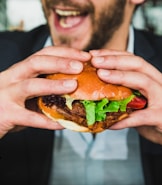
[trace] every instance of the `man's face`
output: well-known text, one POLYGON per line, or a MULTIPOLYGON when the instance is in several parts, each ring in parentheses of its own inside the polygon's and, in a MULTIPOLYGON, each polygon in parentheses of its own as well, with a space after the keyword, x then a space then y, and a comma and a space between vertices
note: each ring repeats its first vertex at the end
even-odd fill
POLYGON ((42 0, 43 7, 49 26, 52 38, 55 45, 67 46, 76 48, 84 50, 99 49, 104 47, 106 43, 108 43, 112 37, 114 33, 121 25, 123 21, 124 15, 124 10, 127 0, 42 0))

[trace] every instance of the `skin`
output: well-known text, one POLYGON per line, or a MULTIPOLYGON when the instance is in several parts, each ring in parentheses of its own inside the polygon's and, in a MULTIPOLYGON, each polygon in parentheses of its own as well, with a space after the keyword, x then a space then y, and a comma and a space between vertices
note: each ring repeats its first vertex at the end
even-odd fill
POLYGON ((162 144, 162 124, 161 120, 162 118, 161 114, 162 106, 161 104, 162 100, 161 96, 162 86, 162 74, 156 69, 141 58, 126 52, 110 51, 104 49, 102 50, 95 50, 90 52, 93 56, 92 62, 94 66, 100 68, 98 71, 98 74, 100 78, 108 83, 119 84, 130 87, 130 88, 137 89, 146 97, 148 101, 148 105, 146 109, 136 111, 131 114, 128 118, 117 123, 113 125, 110 129, 115 129, 113 130, 119 129, 135 127, 141 135, 155 143, 162 144))
POLYGON ((38 111, 37 107, 35 103, 32 98, 43 95, 50 94, 58 94, 67 93, 73 91, 77 86, 77 82, 74 80, 55 81, 41 78, 37 78, 41 74, 56 73, 60 72, 62 73, 68 71, 69 74, 73 74, 81 72, 83 68, 82 62, 89 60, 90 56, 89 54, 74 49, 59 47, 48 47, 36 53, 22 61, 12 66, 8 69, 0 73, 0 92, 1 94, 0 99, 1 103, 0 108, 0 114, 1 118, 0 123, 0 137, 3 137, 8 131, 19 130, 23 128, 28 126, 38 128, 43 128, 55 130, 56 129, 63 129, 59 124, 53 122, 45 116, 36 111, 38 111))
MULTIPOLYGON (((72 92, 77 86, 77 82, 70 80, 69 84, 64 81, 51 81, 46 79, 38 78, 38 75, 48 73, 55 73, 59 72, 66 73, 78 73, 82 71, 83 67, 82 63, 90 60, 94 66, 99 68, 98 75, 105 82, 124 85, 139 90, 148 100, 148 105, 147 109, 135 112, 128 118, 114 125, 111 129, 120 129, 130 127, 136 127, 140 134, 154 142, 162 144, 162 131, 161 115, 162 105, 160 104, 162 88, 162 76, 160 72, 141 58, 126 52, 129 28, 132 16, 136 5, 144 2, 144 0, 122 0, 120 5, 118 0, 61 0, 42 0, 43 8, 47 19, 51 34, 52 39, 56 46, 44 49, 16 64, 0 74, 1 83, 0 88, 2 96, 0 98, 1 102, 5 102, 0 105, 1 122, 0 127, 0 137, 4 136, 9 131, 13 129, 17 129, 17 125, 24 127, 28 126, 51 129, 63 129, 56 123, 52 122, 40 113, 28 109, 37 110, 29 101, 34 98, 41 95, 56 94, 62 94, 72 92), (62 29, 58 30, 58 26, 55 23, 56 18, 53 10, 55 8, 63 10, 79 10, 83 12, 89 12, 80 24, 73 28, 67 29, 62 29), (83 53, 79 50, 91 51, 88 53, 83 53), (17 112, 21 113, 21 118, 16 116, 17 112), (107 25, 101 25, 101 21, 107 23, 107 25), (120 7, 120 11, 115 7, 120 7), (111 19, 114 19, 113 25, 111 19), (151 87, 148 92, 148 86, 151 87), (75 49, 66 48, 70 47, 75 49), (71 65, 72 60, 73 64, 71 65)), ((70 19, 62 21, 67 24, 70 19)), ((73 20, 72 24, 79 19, 73 20)))
MULTIPOLYGON (((96 0, 84 0, 77 1, 65 0, 61 1, 62 3, 58 0, 52 1, 54 0, 42 0, 43 8, 50 28, 53 41, 56 45, 64 45, 88 51, 92 49, 99 49, 108 45, 113 41, 112 36, 115 37, 115 43, 118 34, 121 32, 115 30, 122 29, 119 27, 125 27, 123 19, 124 17, 125 6, 127 2, 126 0, 119 0, 121 1, 115 0, 116 1, 109 0, 111 1, 104 0, 100 1, 96 0), (65 32, 58 30, 57 26, 54 23, 56 19, 53 10, 58 9, 65 10, 78 10, 81 12, 88 12, 88 17, 87 15, 86 21, 75 29, 65 30, 65 32)), ((127 30, 125 36, 125 38, 127 34, 127 30)), ((121 46, 124 47, 126 46, 121 46)))

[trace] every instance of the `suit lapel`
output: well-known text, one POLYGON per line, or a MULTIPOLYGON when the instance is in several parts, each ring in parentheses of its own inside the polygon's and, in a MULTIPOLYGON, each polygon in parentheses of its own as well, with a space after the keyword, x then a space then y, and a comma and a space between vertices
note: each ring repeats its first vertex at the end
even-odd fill
MULTIPOLYGON (((0 140, 0 177, 0 181, 3 185, 14 184, 27 184, 34 185, 38 184, 41 185, 48 184, 48 179, 51 165, 53 145, 53 131, 51 131, 40 129, 29 128, 17 133, 8 134, 0 140)), ((3 35, 7 38, 3 38, 2 41, 4 42, 3 47, 0 43, 0 47, 1 47, 6 49, 6 53, 1 55, 1 60, 7 61, 7 65, 3 66, 0 66, 2 69, 6 68, 14 63, 23 59, 42 48, 49 34, 48 30, 46 26, 42 26, 36 29, 35 29, 30 32, 20 34, 14 33, 3 35), (13 50, 13 57, 7 55, 13 50)))
POLYGON ((155 41, 151 42, 152 39, 156 39, 150 35, 149 36, 147 32, 135 30, 135 39, 134 48, 134 52, 136 55, 141 57, 151 64, 157 68, 157 69, 162 70, 162 67, 161 60, 160 60, 158 52, 156 51, 154 46, 152 45, 154 42, 155 41))
MULTIPOLYGON (((145 184, 148 185, 158 184, 162 184, 162 179, 160 171, 161 173, 162 159, 162 149, 161 145, 155 144, 146 139, 141 136, 140 137, 140 141, 141 153, 143 168, 145 180, 145 184)), ((162 55, 159 49, 160 47, 161 49, 161 38, 157 39, 157 37, 151 35, 146 32, 140 32, 135 30, 135 54, 142 57, 143 58, 148 62, 154 66, 161 71, 162 71, 162 66, 161 61, 162 55)))
MULTIPOLYGON (((26 131, 26 143, 28 154, 29 163, 28 164, 30 174, 29 172, 30 185, 34 185, 37 184, 41 185, 48 184, 49 177, 52 161, 54 133, 54 131, 45 130, 41 129, 33 129, 31 128, 26 131)), ((38 51, 43 48, 48 36, 49 36, 49 32, 47 26, 41 26, 41 27, 34 31, 33 35, 34 39, 32 38, 35 42, 29 42, 30 45, 31 43, 31 53, 34 53, 38 51)))

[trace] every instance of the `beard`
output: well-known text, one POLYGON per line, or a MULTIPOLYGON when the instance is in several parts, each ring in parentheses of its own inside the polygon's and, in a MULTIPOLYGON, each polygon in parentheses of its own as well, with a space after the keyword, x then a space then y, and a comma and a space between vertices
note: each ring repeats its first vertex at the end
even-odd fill
MULTIPOLYGON (((81 1, 73 2, 70 0, 46 0, 46 4, 47 10, 50 10, 50 8, 61 3, 65 6, 69 6, 74 7, 83 12, 88 12, 90 15, 92 22, 93 28, 92 26, 92 31, 90 39, 87 44, 87 45, 80 49, 87 51, 95 49, 100 49, 102 48, 110 41, 114 34, 116 30, 120 27, 123 22, 125 10, 126 0, 114 0, 114 3, 111 5, 105 5, 100 11, 100 13, 95 13, 95 8, 91 1, 87 0, 85 4, 78 3, 81 1)), ((66 36, 60 36, 59 39, 63 46, 64 45, 70 46, 73 41, 73 38, 70 38, 66 36)), ((46 12, 46 17, 48 14, 48 12, 46 12)))
POLYGON ((93 19, 93 24, 94 26, 90 41, 84 49, 86 51, 92 50, 95 49, 100 49, 104 47, 106 43, 107 43, 110 41, 114 34, 116 30, 120 27, 123 22, 124 16, 124 10, 126 2, 126 0, 115 0, 115 4, 114 4, 110 7, 106 7, 102 8, 101 12, 98 17, 98 19, 93 19))

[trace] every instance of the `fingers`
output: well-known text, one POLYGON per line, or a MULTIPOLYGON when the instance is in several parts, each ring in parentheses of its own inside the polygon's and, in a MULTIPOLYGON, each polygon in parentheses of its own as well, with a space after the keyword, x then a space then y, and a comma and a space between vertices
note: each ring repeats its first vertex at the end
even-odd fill
POLYGON ((44 128, 48 129, 53 130, 63 129, 63 127, 55 121, 52 120, 42 114, 38 113, 23 109, 20 108, 19 110, 19 114, 22 116, 14 116, 13 114, 12 121, 13 119, 15 124, 16 122, 18 126, 19 125, 26 127, 44 128))
MULTIPOLYGON (((34 56, 24 63, 21 63, 22 67, 22 71, 21 74, 17 75, 17 79, 23 80, 29 78, 35 77, 41 74, 62 73, 66 73, 73 74, 79 73, 82 71, 83 67, 82 63, 78 61, 73 60, 64 58, 58 58, 54 56, 34 56), (25 68, 26 66, 26 71, 28 71, 28 73, 25 73, 25 68)), ((21 68, 21 66, 18 67, 21 68)))
MULTIPOLYGON (((35 77, 41 74, 45 74, 56 73, 60 72, 61 73, 66 73, 73 74, 78 73, 82 71, 83 67, 82 63, 68 59, 52 57, 50 56, 33 56, 35 57, 30 57, 30 59, 26 59, 26 61, 25 62, 21 62, 17 64, 16 64, 7 70, 1 73, 0 75, 0 79, 5 79, 5 85, 6 85, 10 83, 15 83, 26 79, 35 77)), ((5 86, 2 84, 0 86, 1 87, 5 86)))
POLYGON ((0 87, 3 87, 10 83, 14 83, 28 78, 32 78, 37 76, 41 74, 60 73, 76 74, 81 72, 83 68, 83 64, 80 62, 86 61, 90 59, 90 54, 89 54, 85 52, 79 51, 75 49, 54 47, 49 47, 44 49, 29 57, 23 61, 16 64, 11 67, 7 70, 1 73, 0 75, 0 79, 3 79, 1 84, 0 87))
POLYGON ((90 60, 91 56, 90 54, 75 49, 59 47, 49 47, 45 48, 29 57, 18 63, 12 66, 8 69, 0 73, 0 89, 1 93, 0 100, 1 98, 0 113, 1 118, 0 123, 0 137, 17 126, 43 128, 55 130, 56 129, 63 129, 57 122, 52 121, 44 115, 34 112, 32 108, 28 103, 29 109, 25 109, 25 104, 26 100, 39 96, 53 94, 65 94, 71 92, 75 90, 77 86, 76 80, 51 80, 37 77, 41 74, 60 73, 75 74, 80 73, 83 69, 83 62, 90 60))
POLYGON ((105 49, 102 49, 98 50, 91 50, 90 52, 92 56, 96 57, 99 56, 97 57, 101 56, 114 55, 134 55, 132 53, 124 51, 111 50, 105 49))
POLYGON ((106 50, 103 51, 101 51, 101 54, 104 54, 99 56, 97 53, 97 55, 92 52, 93 57, 92 59, 92 63, 95 67, 100 68, 117 70, 128 71, 137 71, 146 75, 150 78, 154 80, 160 82, 158 83, 162 84, 162 76, 160 72, 154 67, 143 59, 137 56, 135 56, 129 53, 124 52, 120 52, 114 51, 112 54, 111 51, 107 51, 108 55, 106 55, 106 50))
POLYGON ((34 54, 37 55, 48 55, 60 57, 69 58, 81 61, 85 61, 90 60, 91 56, 89 53, 82 51, 72 48, 65 47, 49 46, 51 47, 47 47, 41 50, 34 54))
MULTIPOLYGON (((134 112, 129 115, 129 117, 117 123, 110 127, 110 129, 116 130, 120 129, 129 128, 137 127, 145 124, 146 122, 146 118, 147 120, 147 125, 149 124, 148 122, 148 118, 146 117, 147 113, 145 110, 138 110, 134 112)), ((151 122, 150 123, 151 125, 151 122)))
POLYGON ((8 131, 13 129, 13 128, 17 126, 26 127, 30 127, 46 129, 53 130, 58 130, 63 129, 63 127, 55 121, 53 121, 47 117, 42 114, 34 112, 24 109, 20 107, 17 108, 15 107, 16 108, 11 111, 13 112, 10 112, 10 116, 8 119, 4 118, 3 120, 3 116, 1 116, 0 129, 0 138, 2 138, 8 131))
POLYGON ((137 110, 130 114, 128 118, 124 119, 121 121, 117 123, 110 127, 110 129, 117 130, 117 129, 130 128, 136 127, 147 126, 153 127, 153 126, 158 128, 162 128, 161 123, 162 115, 161 117, 160 109, 150 107, 142 110, 137 110))
POLYGON ((158 143, 161 139, 162 127, 161 119, 162 120, 161 112, 162 108, 161 102, 162 102, 161 94, 162 90, 162 76, 161 72, 156 69, 156 68, 140 57, 134 55, 126 52, 105 50, 100 50, 98 51, 91 51, 92 57, 92 63, 98 70, 98 76, 104 81, 108 83, 118 84, 129 87, 133 89, 139 90, 147 99, 148 103, 147 107, 143 110, 137 110, 130 114, 129 117, 117 123, 110 127, 110 129, 122 129, 126 128, 135 127, 142 128, 140 127, 147 128, 150 132, 150 136, 146 129, 143 131, 142 135, 147 138, 158 143))
POLYGON ((117 84, 121 85, 134 89, 138 90, 146 97, 148 97, 148 86, 149 88, 149 94, 153 95, 151 96, 156 96, 157 91, 161 89, 158 88, 161 88, 157 82, 149 78, 149 77, 142 73, 137 72, 123 71, 113 70, 109 70, 99 69, 97 73, 98 73, 99 77, 104 81, 108 83, 117 84))
MULTIPOLYGON (((150 99, 151 96, 159 97, 159 92, 161 92, 162 79, 162 75, 160 71, 158 71, 155 67, 151 65, 143 59, 130 53, 118 51, 113 51, 101 50, 99 51, 92 51, 91 53, 93 56, 92 60, 92 64, 96 67, 99 68, 98 72, 98 76, 103 80, 108 83, 118 84, 129 87, 133 89, 139 90, 143 95, 150 99), (149 86, 149 90, 148 92, 148 88, 149 86)), ((151 104, 152 98, 150 102, 151 104)))
POLYGON ((30 98, 38 96, 48 95, 53 94, 66 94, 71 92, 75 90, 77 86, 77 81, 75 80, 52 80, 40 78, 32 78, 34 79, 29 79, 12 85, 9 89, 8 87, 9 94, 8 96, 12 95, 12 97, 14 100, 15 101, 20 101, 24 102, 24 100, 30 98))
MULTIPOLYGON (((153 112, 149 111, 140 111, 139 115, 137 112, 130 115, 130 117, 118 123, 113 125, 110 129, 115 130, 127 128, 129 128, 133 127, 137 129, 137 130, 140 134, 141 135, 147 139, 150 140, 155 143, 160 144, 162 145, 162 126, 159 126, 162 124, 156 124, 160 122, 155 118, 155 117, 151 119, 150 117, 153 117, 150 115, 153 115, 153 112)), ((159 118, 159 115, 158 116, 159 118)), ((161 117, 160 118, 161 120, 161 117)))

